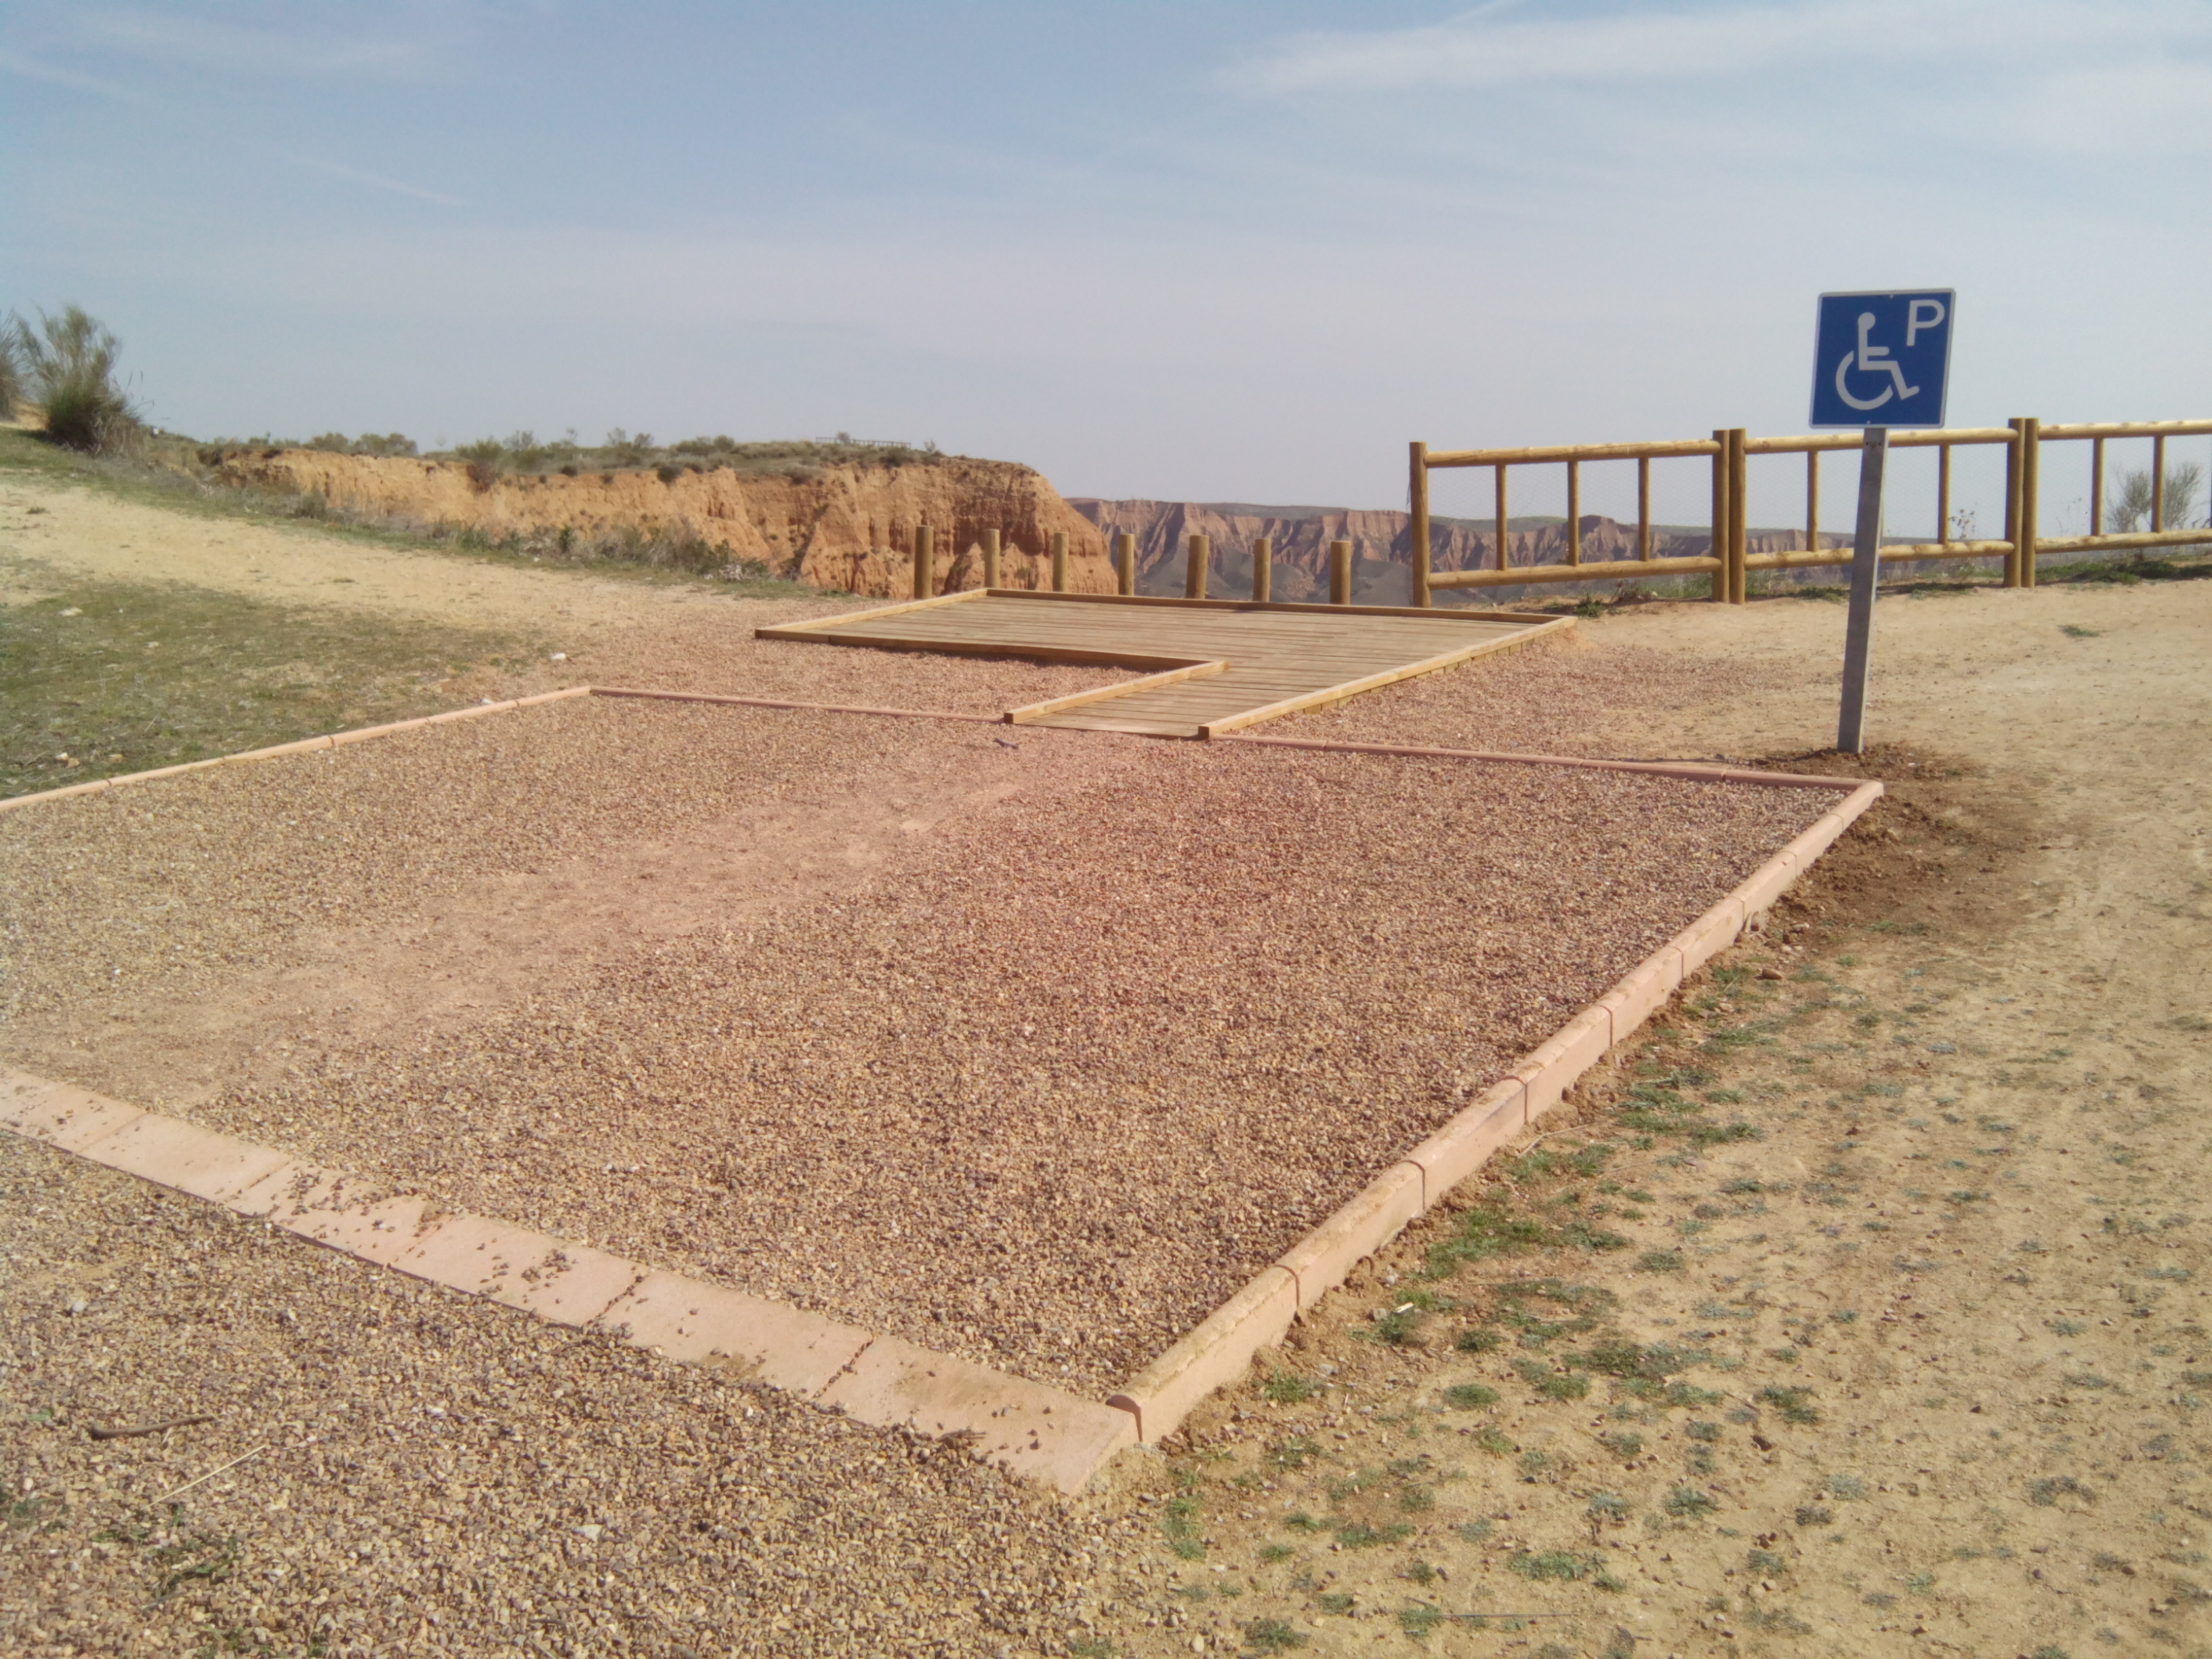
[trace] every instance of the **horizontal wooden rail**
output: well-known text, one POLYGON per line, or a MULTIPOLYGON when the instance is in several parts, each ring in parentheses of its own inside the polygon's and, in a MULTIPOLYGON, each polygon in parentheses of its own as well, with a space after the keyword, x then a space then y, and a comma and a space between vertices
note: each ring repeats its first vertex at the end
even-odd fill
POLYGON ((2124 532, 2070 538, 2039 538, 2036 544, 2039 555, 2100 550, 2126 550, 2181 545, 2212 545, 2212 526, 2156 532, 2124 532))
MULTIPOLYGON (((1891 447, 1943 447, 1978 445, 2010 445, 2017 436, 2009 428, 1932 428, 1894 431, 1887 440, 1891 447)), ((1816 452, 1857 451, 1863 447, 1863 438, 1856 431, 1746 439, 1745 448, 1748 454, 1803 453, 1816 452)))
POLYGON ((1723 568, 1724 562, 1714 555, 1617 561, 1574 565, 1522 566, 1502 571, 1495 569, 1435 573, 1430 575, 1430 586, 1436 588, 1474 588, 1559 582, 1631 579, 1654 576, 1711 573, 1723 568))
POLYGON ((1425 463, 1431 469, 1521 465, 1547 462, 1705 456, 1719 453, 1723 445, 1710 439, 1584 445, 1553 446, 1525 448, 1430 453, 1425 463))
MULTIPOLYGON (((2014 544, 2006 540, 1885 544, 1881 550, 1882 562, 2005 557, 2014 552, 2014 544)), ((1852 547, 1841 546, 1816 551, 1802 550, 1746 556, 1745 564, 1747 569, 1802 568, 1849 565, 1854 557, 1852 547)), ((2047 550, 2049 542, 2039 544, 2047 550)))
POLYGON ((2142 436, 2146 437, 2203 435, 2212 434, 2212 421, 2160 422, 2051 424, 2041 427, 2039 435, 2045 441, 2142 436))

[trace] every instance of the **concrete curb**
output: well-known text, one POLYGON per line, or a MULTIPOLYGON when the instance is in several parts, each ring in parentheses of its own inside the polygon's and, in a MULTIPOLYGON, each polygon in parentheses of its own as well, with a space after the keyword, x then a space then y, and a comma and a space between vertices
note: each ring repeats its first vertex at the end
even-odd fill
POLYGON ((677 1361, 720 1366, 872 1425, 961 1437, 978 1456, 1073 1495, 1138 1434, 1130 1413, 775 1303, 482 1217, 441 1212, 422 1195, 383 1196, 376 1187, 179 1119, 12 1070, 0 1069, 0 1127, 209 1202, 358 1258, 568 1328, 592 1329, 677 1361))
MULTIPOLYGON (((1301 1315, 1345 1279, 1358 1262, 1375 1254, 1564 1097, 1571 1085, 1669 999, 1686 977, 1735 942, 1750 918, 1763 912, 1884 793, 1881 783, 1819 779, 1802 781, 1808 787, 1850 789, 1849 796, 1528 1056, 1509 1074, 1331 1216, 1188 1334, 1133 1376, 1108 1402, 1133 1414, 1139 1439, 1150 1444, 1173 1432, 1200 1400, 1244 1376, 1257 1352, 1279 1340, 1291 1322, 1273 1316, 1286 1292, 1301 1315)), ((1773 781, 1773 774, 1726 780, 1773 781)))
POLYGON ((593 688, 580 686, 321 736, 272 746, 0 799, 0 816, 32 805, 101 793, 127 785, 144 782, 216 767, 325 750, 422 727, 493 714, 588 694, 593 688))

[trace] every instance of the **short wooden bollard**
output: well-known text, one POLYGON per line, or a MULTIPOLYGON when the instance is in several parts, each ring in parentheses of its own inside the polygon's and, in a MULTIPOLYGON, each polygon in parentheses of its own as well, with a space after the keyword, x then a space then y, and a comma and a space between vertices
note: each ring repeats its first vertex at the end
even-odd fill
POLYGON ((1123 596, 1133 596, 1135 592, 1136 537, 1132 532, 1120 532, 1116 538, 1116 550, 1117 592, 1123 596))
POLYGON ((931 598, 934 546, 934 532, 931 526, 921 525, 915 531, 913 546, 912 597, 917 600, 931 598))
POLYGON ((1001 531, 991 528, 982 532, 982 557, 983 585, 988 590, 1000 586, 1000 565, 1001 545, 1001 531))
POLYGON ((1068 591, 1068 540, 1066 532, 1053 532, 1050 544, 1050 570, 1051 591, 1060 593, 1068 591))
POLYGON ((1352 601, 1352 543, 1347 539, 1335 539, 1330 544, 1330 603, 1334 605, 1349 605, 1352 601))
POLYGON ((1255 539, 1253 545, 1253 580, 1252 596, 1255 602, 1264 604, 1271 602, 1272 581, 1272 542, 1269 537, 1259 537, 1255 539))
POLYGON ((1202 534, 1191 534, 1188 542, 1186 583, 1186 599, 1202 599, 1206 597, 1207 567, 1210 562, 1210 538, 1202 534))

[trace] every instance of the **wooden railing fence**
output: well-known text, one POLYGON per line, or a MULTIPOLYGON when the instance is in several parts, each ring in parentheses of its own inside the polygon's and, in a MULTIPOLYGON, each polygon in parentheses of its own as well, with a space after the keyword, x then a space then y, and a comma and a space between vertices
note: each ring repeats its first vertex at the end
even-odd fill
MULTIPOLYGON (((1420 441, 1410 445, 1410 535, 1414 605, 1431 606, 1434 591, 1710 574, 1714 600, 1743 604, 1750 570, 1844 565, 1851 562, 1849 546, 1821 547, 1820 526, 1820 459, 1824 453, 1860 448, 1856 433, 1751 438, 1743 428, 1718 429, 1708 439, 1433 453, 1420 441), (1486 568, 1443 572, 1432 570, 1428 474, 1437 469, 1491 468, 1495 475, 1494 552, 1486 568), (1711 528, 1707 553, 1655 557, 1650 470, 1654 460, 1704 457, 1711 470, 1711 528), (1802 550, 1750 554, 1746 509, 1749 456, 1802 453, 1806 459, 1806 529, 1802 550), (1515 566, 1510 563, 1509 469, 1537 465, 1565 465, 1566 498, 1565 563, 1515 566), (1638 464, 1637 558, 1583 561, 1580 468, 1583 463, 1629 460, 1638 464)), ((2003 559, 2005 586, 2033 586, 2040 555, 2126 550, 2212 542, 2204 526, 2168 528, 2165 523, 2166 447, 2170 438, 2212 434, 2212 420, 2047 425, 2033 417, 2016 417, 2002 428, 1893 431, 1890 447, 1937 449, 1937 539, 1923 543, 1884 543, 1886 560, 2003 559), (1955 536, 1952 505, 1952 450, 1978 446, 2006 447, 2005 527, 2002 538, 1972 540, 1955 536), (2076 440, 2093 444, 2090 534, 2045 539, 2039 533, 2042 447, 2076 440), (2106 534, 2103 531, 2106 441, 2141 437, 2152 441, 2150 530, 2106 534)))

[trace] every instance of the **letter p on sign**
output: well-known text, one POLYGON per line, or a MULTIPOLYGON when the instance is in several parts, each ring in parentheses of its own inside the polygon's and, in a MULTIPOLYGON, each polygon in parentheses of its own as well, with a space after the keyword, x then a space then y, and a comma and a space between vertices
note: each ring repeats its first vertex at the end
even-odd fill
POLYGON ((1916 298, 1909 302, 1905 343, 1908 349, 1915 344, 1918 332, 1924 329, 1930 330, 1940 327, 1946 319, 1946 307, 1941 301, 1930 298, 1916 298))

